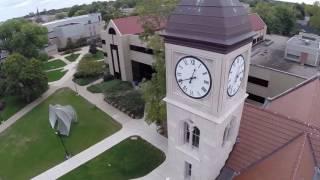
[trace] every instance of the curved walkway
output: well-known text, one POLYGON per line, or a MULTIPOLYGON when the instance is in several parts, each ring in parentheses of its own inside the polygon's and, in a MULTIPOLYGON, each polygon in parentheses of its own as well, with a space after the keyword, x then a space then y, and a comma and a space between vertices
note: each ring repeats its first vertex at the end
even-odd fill
MULTIPOLYGON (((109 115, 123 126, 120 131, 90 147, 69 159, 44 172, 32 179, 34 180, 54 180, 64 175, 101 154, 105 151, 129 137, 136 135, 141 137, 162 151, 167 155, 167 149, 168 143, 166 138, 158 134, 154 125, 148 126, 143 119, 137 120, 133 119, 105 102, 103 94, 93 94, 86 90, 87 86, 78 86, 72 81, 73 75, 76 71, 76 67, 80 59, 88 52, 88 48, 86 47, 80 51, 81 54, 75 62, 69 62, 65 68, 69 71, 63 78, 56 82, 49 83, 50 87, 48 91, 35 101, 28 105, 6 121, 0 126, 0 133, 2 132, 13 124, 39 104, 53 94, 56 90, 64 87, 68 87, 76 92, 91 103, 95 105, 109 115)), ((170 170, 166 159, 165 162, 146 176, 138 179, 153 180, 161 180, 166 179, 166 175, 170 174, 170 170)), ((65 56, 58 55, 54 57, 66 61, 65 56)), ((95 83, 102 80, 99 80, 93 83, 95 83)))
MULTIPOLYGON (((101 154, 115 145, 119 143, 128 137, 136 135, 141 137, 162 151, 167 155, 167 139, 156 132, 156 127, 147 125, 143 119, 137 120, 131 118, 125 114, 108 104, 104 100, 103 94, 95 94, 91 93, 86 89, 89 85, 85 86, 81 86, 75 85, 72 81, 72 77, 70 79, 64 82, 61 87, 68 87, 74 90, 80 95, 109 115, 118 122, 122 124, 122 129, 118 132, 83 151, 71 158, 33 178, 33 180, 47 180, 56 179, 64 175, 101 154)), ((153 180, 162 179, 166 179, 165 174, 168 174, 167 161, 165 162, 145 177, 138 179, 148 179, 153 180)), ((91 84, 93 84, 102 80, 98 80, 95 82, 91 84)))

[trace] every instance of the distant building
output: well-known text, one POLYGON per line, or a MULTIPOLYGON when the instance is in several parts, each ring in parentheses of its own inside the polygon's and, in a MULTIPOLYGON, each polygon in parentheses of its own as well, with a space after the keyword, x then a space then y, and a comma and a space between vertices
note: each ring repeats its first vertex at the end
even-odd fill
POLYGON ((94 13, 96 14, 91 14, 80 16, 68 18, 47 23, 43 24, 43 26, 47 27, 48 31, 49 43, 51 46, 52 44, 56 45, 58 49, 62 49, 66 47, 68 39, 70 38, 74 43, 81 39, 81 38, 88 39, 100 38, 100 33, 102 30, 104 25, 104 21, 102 20, 101 15, 100 13, 94 13))
POLYGON ((120 10, 123 14, 128 15, 130 15, 134 13, 135 9, 136 8, 121 8, 120 10))
POLYGON ((297 62, 302 64, 306 64, 312 66, 317 66, 319 65, 320 53, 320 36, 314 35, 315 34, 300 33, 300 34, 295 36, 288 40, 285 54, 285 58, 289 60, 297 62))
POLYGON ((259 102, 262 106, 267 98, 271 98, 276 96, 312 77, 318 73, 318 68, 313 66, 301 66, 301 64, 293 61, 287 60, 285 57, 285 53, 287 42, 289 38, 287 37, 276 35, 267 35, 267 39, 273 43, 269 46, 264 43, 259 44, 252 48, 252 55, 249 75, 248 80, 248 84, 247 91, 249 95, 248 100, 253 103, 259 102))
MULTIPOLYGON (((139 36, 144 30, 138 16, 132 16, 128 17, 110 20, 110 21, 105 31, 102 32, 102 42, 104 51, 108 55, 105 60, 109 63, 111 72, 116 78, 128 81, 141 81, 143 78, 150 79, 153 72, 152 67, 152 63, 154 62, 153 55, 153 50, 148 48, 146 44, 140 40, 139 36)), ((162 29, 162 27, 158 29, 162 29)))

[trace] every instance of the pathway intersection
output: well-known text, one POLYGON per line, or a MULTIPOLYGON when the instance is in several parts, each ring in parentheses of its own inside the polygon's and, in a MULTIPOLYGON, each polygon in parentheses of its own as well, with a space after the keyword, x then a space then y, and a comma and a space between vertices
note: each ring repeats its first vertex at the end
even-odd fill
MULTIPOLYGON (((63 68, 68 71, 64 77, 57 81, 49 83, 50 86, 48 91, 39 98, 21 110, 5 122, 0 127, 0 133, 2 132, 13 124, 39 104, 45 100, 57 90, 61 88, 67 87, 74 90, 74 91, 109 115, 122 125, 122 129, 113 135, 108 137, 92 146, 69 159, 42 173, 31 179, 34 180, 52 180, 57 179, 103 153, 105 151, 111 148, 125 139, 131 136, 139 136, 167 154, 167 139, 157 133, 155 125, 149 125, 142 119, 139 120, 133 119, 107 103, 104 100, 103 94, 94 94, 87 91, 87 86, 78 86, 72 81, 73 75, 76 71, 77 64, 83 56, 87 53, 89 48, 85 47, 81 51, 77 52, 81 54, 75 62, 70 62, 64 58, 66 56, 56 55, 54 58, 62 60, 68 64, 63 68)), ((164 180, 168 177, 163 176, 170 174, 170 170, 167 165, 168 164, 167 159, 164 163, 147 175, 137 179, 150 180, 164 180)))

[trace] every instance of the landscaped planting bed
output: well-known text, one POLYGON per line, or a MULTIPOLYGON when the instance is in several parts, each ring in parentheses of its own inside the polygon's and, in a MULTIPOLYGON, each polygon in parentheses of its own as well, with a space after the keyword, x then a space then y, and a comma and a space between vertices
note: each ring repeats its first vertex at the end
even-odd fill
POLYGON ((127 82, 115 79, 110 81, 104 82, 90 86, 87 88, 89 92, 96 93, 104 93, 106 102, 133 118, 139 119, 143 117, 144 115, 144 109, 145 105, 144 101, 142 97, 142 92, 139 91, 141 90, 135 90, 130 82, 127 82))
POLYGON ((105 92, 109 94, 121 92, 129 90, 132 90, 133 88, 132 84, 129 82, 127 82, 119 80, 110 80, 112 81, 103 82, 90 86, 86 89, 89 89, 87 90, 93 93, 101 93, 105 92))
POLYGON ((103 52, 98 50, 96 54, 93 54, 89 53, 85 55, 84 55, 83 59, 88 60, 103 60, 104 59, 104 55, 103 52))
POLYGON ((72 54, 65 57, 65 59, 66 59, 71 62, 73 62, 81 55, 78 53, 74 54, 72 54))
POLYGON ((146 175, 163 163, 165 159, 165 154, 161 151, 144 140, 139 137, 132 137, 125 140, 108 150, 103 153, 94 159, 90 161, 60 178, 62 180, 85 180, 94 179, 98 180, 102 179, 119 180, 125 180, 137 178, 142 177, 146 175))
POLYGON ((60 80, 68 71, 67 70, 59 69, 58 70, 50 71, 51 72, 46 72, 48 78, 48 82, 52 82, 60 80))
POLYGON ((65 152, 61 143, 54 131, 50 126, 48 118, 49 114, 49 104, 53 104, 70 105, 74 107, 78 117, 78 123, 72 124, 69 137, 62 137, 68 151, 73 155, 78 153, 118 131, 122 127, 109 116, 80 96, 77 96, 75 92, 69 89, 60 89, 55 93, 24 116, 9 128, 0 134, 0 179, 7 180, 22 180, 29 179, 64 161, 65 152))
POLYGON ((59 59, 55 60, 52 61, 48 62, 47 62, 43 64, 43 69, 44 71, 48 70, 61 68, 65 66, 66 64, 65 62, 59 59))
POLYGON ((95 61, 86 59, 82 59, 78 65, 77 70, 78 71, 74 74, 74 78, 73 81, 79 85, 82 86, 87 85, 103 77, 104 72, 108 71, 107 70, 107 67, 104 62, 100 61, 95 61))
POLYGON ((145 105, 144 101, 142 97, 142 93, 138 90, 128 90, 130 91, 125 91, 117 93, 105 93, 105 101, 107 102, 118 109, 127 114, 131 117, 135 119, 139 119, 143 118, 145 105))

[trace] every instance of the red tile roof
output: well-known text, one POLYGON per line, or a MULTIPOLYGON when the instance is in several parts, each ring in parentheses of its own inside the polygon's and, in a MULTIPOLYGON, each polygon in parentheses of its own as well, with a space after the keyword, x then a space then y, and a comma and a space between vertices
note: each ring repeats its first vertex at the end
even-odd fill
MULTIPOLYGON (((112 20, 116 26, 119 30, 122 35, 129 34, 139 34, 143 32, 144 32, 144 30, 139 16, 130 16, 128 17, 127 17, 115 19, 112 20)), ((160 29, 164 28, 165 24, 164 22, 159 29, 160 29)))
MULTIPOLYGON (((130 17, 126 17, 115 19, 112 20, 119 30, 123 35, 128 34, 139 34, 143 32, 144 32, 144 30, 140 21, 140 17, 138 16, 128 16, 130 17)), ((251 13, 253 14, 249 14, 249 18, 251 22, 253 30, 256 31, 263 29, 266 25, 259 15, 255 13, 251 13)), ((163 23, 159 29, 161 29, 165 27, 165 23, 163 23)))
POLYGON ((227 166, 237 172, 241 172, 253 164, 261 160, 281 147, 302 133, 308 134, 310 138, 312 148, 318 165, 320 162, 320 127, 310 126, 299 121, 291 119, 273 112, 256 107, 252 105, 246 104, 243 112, 239 134, 239 138, 240 142, 236 144, 227 162, 227 166))
POLYGON ((251 13, 253 14, 249 14, 249 18, 251 22, 252 26, 252 28, 254 31, 258 31, 264 29, 266 26, 265 22, 262 19, 257 13, 251 13))
POLYGON ((291 89, 277 97, 273 99, 269 100, 269 102, 266 106, 266 109, 273 111, 293 119, 295 119, 303 123, 312 125, 313 126, 320 127, 320 118, 319 120, 320 114, 320 80, 318 75, 304 82, 296 87, 291 89))
POLYGON ((275 151, 265 158, 249 168, 245 170, 238 176, 233 179, 237 180, 272 180, 279 179, 284 180, 313 179, 315 163, 312 149, 308 135, 303 134, 295 138, 287 144, 275 151))

